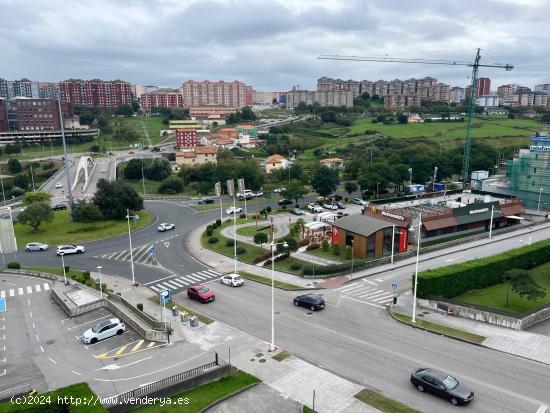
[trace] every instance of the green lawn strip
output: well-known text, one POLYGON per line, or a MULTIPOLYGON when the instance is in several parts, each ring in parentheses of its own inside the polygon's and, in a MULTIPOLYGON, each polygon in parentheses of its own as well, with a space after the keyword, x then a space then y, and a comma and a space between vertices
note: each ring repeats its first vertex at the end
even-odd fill
POLYGON ((421 412, 392 399, 386 397, 380 393, 376 391, 368 389, 364 389, 353 396, 363 402, 385 413, 421 413, 421 412))
POLYGON ((321 257, 330 259, 335 261, 346 262, 351 262, 351 259, 346 259, 343 252, 339 255, 338 256, 333 254, 331 248, 327 251, 325 251, 321 248, 316 248, 316 249, 305 251, 308 254, 315 255, 321 257))
MULTIPOLYGON (((271 286, 271 278, 261 276, 247 272, 243 271, 237 272, 244 278, 260 283, 265 284, 271 286)), ((276 280, 274 280, 274 286, 281 289, 288 290, 301 290, 305 289, 305 288, 292 284, 276 280)))
MULTIPOLYGON (((99 284, 96 283, 94 278, 89 276, 86 271, 78 270, 69 270, 66 274, 67 277, 95 289, 99 290, 99 284)), ((63 277, 63 268, 32 266, 22 266, 22 270, 26 270, 40 272, 57 275, 58 276, 63 277)), ((104 283, 103 291, 108 291, 112 292, 112 289, 104 283)), ((93 268, 89 271, 95 271, 93 268)))
POLYGON ((312 409, 304 405, 303 406, 303 413, 315 413, 312 409))
POLYGON ((138 194, 143 195, 143 187, 145 184, 145 194, 153 194, 158 195, 158 188, 161 182, 159 181, 155 181, 147 179, 143 180, 141 179, 133 180, 135 179, 118 178, 117 180, 122 182, 132 187, 138 194))
MULTIPOLYGON (((471 333, 461 330, 439 324, 417 318, 415 325, 416 327, 425 329, 430 331, 477 344, 482 344, 486 337, 471 333)), ((393 317, 409 325, 413 325, 411 316, 395 312, 391 312, 393 317)))
POLYGON ((97 400, 96 394, 90 389, 87 383, 78 383, 49 392, 36 394, 35 397, 27 398, 28 402, 24 402, 20 404, 16 404, 10 401, 0 404, 0 413, 24 411, 25 412, 37 412, 41 410, 51 412, 56 411, 60 412, 64 411, 77 413, 81 412, 86 413, 99 413, 108 411, 98 402, 97 404, 93 401, 97 400), (80 402, 79 406, 70 403, 71 396, 80 402), (66 410, 62 407, 66 406, 66 410))
POLYGON ((237 234, 243 236, 253 237, 256 233, 261 232, 262 232, 266 233, 269 237, 270 233, 269 223, 265 221, 261 221, 263 222, 258 222, 258 226, 257 229, 255 224, 248 226, 237 228, 237 234))
MULTIPOLYGON (((52 249, 56 245, 70 243, 78 243, 107 238, 127 233, 128 229, 126 219, 118 220, 110 220, 100 221, 96 223, 85 223, 72 221, 69 211, 56 211, 54 214, 54 220, 49 223, 43 223, 35 232, 30 226, 17 223, 14 226, 15 235, 17 240, 18 246, 23 246, 30 242, 38 241, 49 244, 52 249)), ((154 219, 154 215, 148 211, 142 210, 137 213, 141 219, 130 223, 132 231, 142 228, 150 224, 154 219)))
MULTIPOLYGON (((246 201, 246 209, 249 216, 248 221, 249 223, 252 219, 251 217, 256 214, 256 201, 252 199, 246 201)), ((194 206, 195 209, 202 210, 209 210, 218 208, 219 210, 220 207, 218 198, 214 198, 215 203, 211 204, 199 205, 194 206)), ((228 218, 231 216, 226 214, 226 209, 233 206, 233 201, 222 201, 222 206, 224 218, 228 218)), ((235 206, 243 208, 243 214, 245 209, 245 204, 244 200, 242 201, 236 200, 235 206)), ((263 198, 257 202, 264 202, 271 198, 263 198)), ((207 198, 210 196, 204 194, 203 198, 207 198)), ((259 205, 258 207, 258 212, 262 209, 259 205)), ((211 197, 213 198, 213 194, 211 197)))
POLYGON ((273 359, 280 362, 287 358, 291 356, 292 355, 288 352, 286 351, 282 351, 276 354, 277 355, 272 356, 273 359))
MULTIPOLYGON (((171 310, 172 306, 177 306, 180 312, 187 312, 191 316, 195 316, 204 324, 210 324, 215 321, 208 317, 196 312, 193 310, 179 303, 174 301, 166 302, 166 308, 171 310)), ((148 300, 160 306, 159 300, 159 296, 155 295, 148 298, 148 300)))
POLYGON ((454 300, 470 304, 474 304, 518 314, 518 316, 527 312, 544 306, 550 304, 550 263, 548 263, 531 269, 531 274, 536 283, 540 286, 546 289, 546 297, 538 300, 532 301, 523 298, 510 289, 509 296, 509 305, 506 305, 506 297, 507 283, 501 283, 488 287, 476 290, 472 290, 453 298, 454 300))
POLYGON ((238 370, 230 376, 211 383, 200 386, 194 389, 182 392, 170 397, 174 404, 161 406, 157 404, 142 406, 131 411, 142 413, 165 413, 170 412, 193 413, 197 413, 206 407, 219 400, 229 396, 237 392, 260 382, 259 379, 242 371, 238 370), (188 399, 188 404, 178 404, 177 399, 188 399))

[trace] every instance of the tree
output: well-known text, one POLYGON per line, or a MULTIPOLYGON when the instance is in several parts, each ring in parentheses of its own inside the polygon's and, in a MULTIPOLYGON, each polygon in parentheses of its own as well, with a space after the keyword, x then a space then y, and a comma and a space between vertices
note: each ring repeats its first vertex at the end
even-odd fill
POLYGON ((339 183, 338 171, 323 165, 316 167, 312 172, 311 179, 311 184, 314 190, 321 196, 326 196, 333 192, 336 188, 339 183))
POLYGON ((115 113, 118 115, 128 116, 132 116, 134 112, 133 106, 128 104, 122 104, 116 108, 115 113))
MULTIPOLYGON (((141 159, 133 158, 126 165, 124 172, 124 177, 127 179, 142 179, 142 163, 149 164, 150 160, 145 161, 141 159)), ((145 169, 145 165, 143 165, 143 170, 145 169)))
POLYGON ((352 193, 357 190, 357 183, 354 181, 347 181, 346 183, 345 181, 344 187, 345 191, 348 193, 348 197, 352 193))
POLYGON ((52 211, 49 203, 41 201, 31 204, 27 207, 19 214, 17 218, 19 223, 31 226, 35 232, 43 222, 53 222, 54 215, 52 211))
POLYGON ((242 108, 241 113, 241 119, 244 121, 255 121, 257 118, 256 114, 252 111, 251 107, 247 106, 246 106, 242 108))
POLYGON ((408 116, 406 115, 400 115, 397 119, 400 124, 407 124, 408 122, 408 116))
POLYGON ((278 253, 283 254, 287 254, 289 257, 292 252, 293 252, 297 251, 299 247, 297 240, 292 237, 288 236, 278 242, 276 249, 278 253), (288 244, 285 247, 284 243, 288 244))
POLYGON ((6 144, 4 150, 6 154, 17 154, 21 152, 21 147, 20 145, 16 143, 17 144, 6 144))
POLYGON ((21 172, 22 168, 21 164, 18 160, 14 158, 10 158, 8 161, 7 166, 8 164, 8 171, 12 173, 17 173, 21 172))
POLYGON ((329 111, 321 114, 321 116, 320 116, 322 121, 327 123, 330 122, 336 122, 337 118, 335 113, 331 111, 329 111))
POLYGON ((96 205, 89 203, 83 203, 85 202, 77 204, 75 215, 75 220, 79 222, 86 222, 86 223, 99 221, 103 219, 103 215, 100 210, 96 205))
POLYGON ((307 194, 307 190, 304 187, 300 182, 296 180, 292 180, 291 182, 285 185, 285 190, 281 194, 286 198, 295 200, 295 203, 298 204, 298 200, 303 198, 307 194))
POLYGON ((550 123, 550 113, 544 113, 546 114, 542 115, 541 119, 541 123, 550 123))
POLYGON ((161 181, 165 179, 171 175, 171 168, 170 164, 167 159, 159 158, 155 158, 148 164, 144 171, 145 177, 148 179, 156 181, 161 181))
POLYGON ((161 182, 157 191, 161 194, 174 194, 183 192, 184 188, 184 180, 176 176, 171 176, 161 182))
POLYGON ((26 207, 32 204, 39 202, 45 202, 49 204, 51 201, 52 195, 48 193, 42 192, 31 192, 26 194, 25 194, 22 200, 22 204, 26 207))
POLYGON ((263 243, 267 243, 268 241, 268 235, 264 232, 258 232, 255 234, 253 239, 255 244, 259 244, 261 247, 263 243))
POLYGON ((125 217, 128 209, 135 212, 143 209, 143 200, 131 186, 121 182, 110 182, 104 179, 99 179, 97 186, 97 190, 95 194, 93 203, 100 209, 105 219, 120 219, 125 217))
POLYGON ((239 120, 236 114, 234 113, 229 113, 226 117, 226 119, 225 120, 228 125, 237 123, 239 120))
POLYGON ((506 296, 506 305, 509 305, 509 294, 510 288, 521 297, 525 297, 530 301, 535 301, 546 296, 546 292, 544 288, 539 286, 531 276, 529 270, 519 269, 512 269, 505 272, 502 279, 507 283, 506 296))
POLYGON ((13 181, 13 185, 20 188, 25 190, 28 186, 29 184, 29 180, 26 174, 19 174, 14 177, 13 181))

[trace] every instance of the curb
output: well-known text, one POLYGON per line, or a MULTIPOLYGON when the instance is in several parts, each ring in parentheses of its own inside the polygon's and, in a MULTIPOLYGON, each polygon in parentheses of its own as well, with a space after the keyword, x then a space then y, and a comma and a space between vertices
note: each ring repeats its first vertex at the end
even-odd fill
POLYGON ((208 411, 208 410, 225 401, 245 391, 262 383, 261 380, 260 382, 254 383, 251 384, 234 392, 219 399, 211 403, 205 407, 198 411, 198 413, 204 413, 208 411))
MULTIPOLYGON (((316 290, 316 288, 311 288, 301 287, 294 289, 287 288, 281 287, 277 287, 275 284, 274 287, 275 288, 286 291, 305 291, 316 290)), ((240 274, 242 278, 244 278, 248 281, 258 283, 256 284, 269 285, 260 281, 254 280, 240 274)), ((263 276, 256 274, 252 274, 261 277, 263 276)))

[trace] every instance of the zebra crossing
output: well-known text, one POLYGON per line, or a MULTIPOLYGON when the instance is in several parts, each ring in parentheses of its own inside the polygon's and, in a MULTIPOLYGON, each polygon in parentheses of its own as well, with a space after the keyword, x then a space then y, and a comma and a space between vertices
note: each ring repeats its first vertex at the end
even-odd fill
POLYGON ((350 298, 370 305, 376 307, 385 308, 385 306, 393 301, 393 292, 379 288, 377 283, 368 279, 365 279, 333 289, 343 297, 350 298))
POLYGON ((4 298, 25 295, 29 295, 34 293, 38 293, 50 290, 50 286, 47 282, 42 284, 37 284, 29 286, 21 287, 7 288, 4 290, 0 290, 0 298, 4 298))
POLYGON ((155 256, 155 253, 150 251, 151 244, 144 244, 146 245, 139 246, 132 249, 132 254, 129 249, 127 250, 119 251, 112 253, 104 254, 100 256, 94 256, 94 258, 99 258, 113 260, 130 261, 131 256, 133 258, 133 262, 139 264, 150 265, 158 267, 162 267, 161 266, 155 256))
POLYGON ((170 290, 174 292, 185 289, 192 285, 201 284, 220 277, 222 273, 212 269, 208 269, 191 273, 186 275, 174 275, 147 283, 142 284, 157 293, 164 290, 170 290))

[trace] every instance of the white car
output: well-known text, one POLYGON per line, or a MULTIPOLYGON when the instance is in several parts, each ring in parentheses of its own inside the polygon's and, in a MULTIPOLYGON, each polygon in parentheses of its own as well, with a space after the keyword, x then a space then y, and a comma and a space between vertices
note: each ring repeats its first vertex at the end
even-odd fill
POLYGON ((335 204, 326 204, 326 203, 322 206, 324 206, 324 208, 332 210, 338 210, 338 206, 335 204))
POLYGON ((314 203, 309 203, 307 207, 309 211, 310 210, 312 211, 317 207, 321 208, 320 207, 318 204, 314 203))
POLYGON ((279 193, 285 191, 286 188, 284 187, 279 187, 281 188, 277 188, 272 191, 275 193, 279 193))
POLYGON ((117 318, 113 318, 111 319, 105 320, 98 323, 92 328, 85 331, 82 336, 83 340, 85 344, 93 344, 101 340, 117 335, 121 335, 125 330, 125 324, 117 318))
POLYGON ((32 251, 44 251, 48 250, 49 246, 46 244, 38 242, 30 242, 32 243, 28 243, 25 248, 25 251, 29 252, 32 251))
POLYGON ((231 207, 226 210, 226 214, 230 215, 235 213, 239 213, 242 212, 242 208, 238 207, 231 207))
POLYGON ((62 188, 63 186, 61 182, 58 182, 55 186, 55 188, 62 188))
POLYGON ((256 197, 263 197, 264 195, 263 191, 260 191, 256 193, 253 195, 256 197))
POLYGON ((61 255, 74 254, 84 253, 85 249, 84 246, 79 246, 71 244, 69 245, 61 245, 57 247, 57 249, 56 253, 59 257, 61 255))
POLYGON ((175 229, 175 225, 170 223, 161 223, 158 227, 158 231, 161 232, 167 231, 170 230, 175 229))
POLYGON ((221 283, 224 284, 235 287, 244 285, 244 281, 242 277, 237 274, 233 273, 231 274, 227 274, 221 277, 220 280, 221 283))

